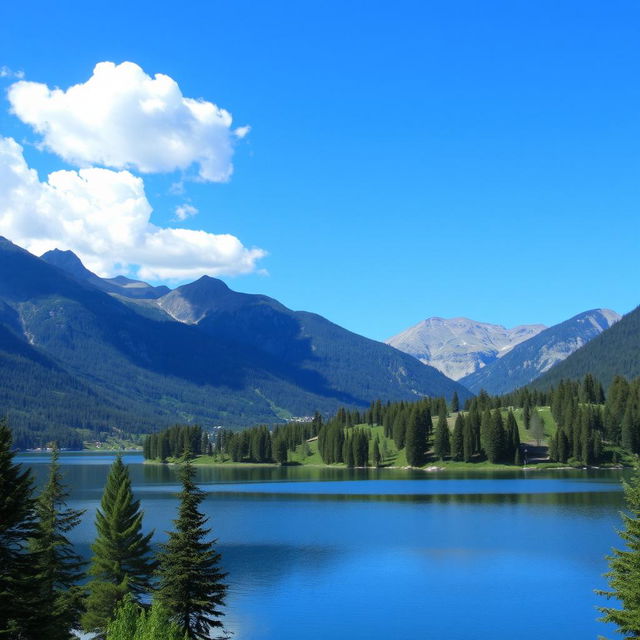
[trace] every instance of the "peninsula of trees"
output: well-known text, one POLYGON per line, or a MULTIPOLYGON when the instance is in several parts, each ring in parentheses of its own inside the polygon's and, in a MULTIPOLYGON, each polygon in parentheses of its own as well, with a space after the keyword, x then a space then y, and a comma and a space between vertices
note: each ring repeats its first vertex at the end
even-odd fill
POLYGON ((270 428, 264 425, 238 431, 219 429, 213 434, 197 426, 175 426, 145 437, 144 454, 147 460, 171 461, 191 452, 198 457, 197 463, 258 463, 343 465, 353 467, 450 465, 454 464, 521 465, 534 461, 556 464, 590 465, 617 464, 640 451, 640 378, 631 381, 619 376, 614 379, 606 393, 601 383, 589 374, 579 382, 564 380, 548 391, 524 389, 502 396, 491 396, 484 392, 460 405, 456 394, 448 404, 444 398, 424 398, 415 402, 373 403, 364 411, 341 409, 326 421, 318 412, 309 422, 284 424, 270 428))

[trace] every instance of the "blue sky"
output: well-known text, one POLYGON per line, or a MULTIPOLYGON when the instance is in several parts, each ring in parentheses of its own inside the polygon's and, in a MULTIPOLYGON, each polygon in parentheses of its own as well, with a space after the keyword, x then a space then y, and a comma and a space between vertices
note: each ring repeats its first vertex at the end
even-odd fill
MULTIPOLYGON (((164 73, 176 82, 184 97, 206 100, 232 113, 234 127, 250 126, 249 134, 233 138, 233 174, 228 182, 198 179, 198 163, 185 170, 141 170, 133 159, 126 165, 153 209, 150 219, 157 239, 170 227, 233 235, 241 244, 239 275, 222 277, 236 290, 269 294, 292 308, 314 311, 349 329, 376 339, 385 339, 424 318, 462 316, 499 324, 556 323, 589 308, 608 307, 624 313, 638 305, 640 172, 640 5, 634 2, 457 2, 189 2, 165 8, 162 4, 111 2, 89 12, 87 3, 4 3, 0 11, 0 66, 6 69, 1 79, 0 134, 21 144, 26 162, 44 182, 51 171, 123 166, 96 161, 85 163, 64 156, 59 147, 38 148, 43 136, 27 120, 28 104, 12 115, 7 90, 20 79, 63 89, 89 81, 97 62, 133 62, 150 76, 164 73), (176 207, 188 204, 199 212, 176 222, 176 207)), ((142 274, 174 274, 173 283, 190 279, 187 249, 177 272, 159 263, 142 274)), ((131 262, 161 259, 147 250, 130 253, 131 262)), ((203 254, 192 272, 207 266, 203 254)), ((95 264, 108 265, 103 254, 95 264)))

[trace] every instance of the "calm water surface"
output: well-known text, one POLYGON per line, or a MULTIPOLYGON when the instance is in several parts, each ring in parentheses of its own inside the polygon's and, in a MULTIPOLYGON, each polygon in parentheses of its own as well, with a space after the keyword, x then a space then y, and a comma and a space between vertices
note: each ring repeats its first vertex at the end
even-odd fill
MULTIPOLYGON (((203 505, 219 543, 230 584, 226 622, 236 640, 433 639, 595 639, 600 634, 615 637, 615 629, 596 622, 596 605, 604 603, 592 590, 605 586, 606 554, 620 542, 615 532, 623 504, 619 472, 546 472, 486 474, 430 474, 421 472, 293 468, 200 468, 197 478, 208 495, 203 505)), ((177 482, 173 468, 157 465, 143 465, 140 454, 126 455, 135 491, 145 511, 145 527, 155 528, 155 540, 163 540, 175 514, 177 482)), ((85 553, 94 536, 93 521, 112 455, 63 453, 61 462, 72 491, 72 506, 88 510, 72 538, 85 553)), ((46 477, 47 455, 20 455, 19 461, 32 466, 39 483, 46 477)))

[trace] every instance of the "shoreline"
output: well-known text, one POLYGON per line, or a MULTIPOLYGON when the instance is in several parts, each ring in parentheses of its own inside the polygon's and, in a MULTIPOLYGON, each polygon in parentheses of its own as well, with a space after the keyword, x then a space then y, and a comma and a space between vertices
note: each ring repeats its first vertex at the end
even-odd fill
MULTIPOLYGON (((425 467, 397 466, 393 465, 376 467, 371 466, 348 467, 343 464, 330 465, 320 464, 306 464, 302 463, 282 465, 278 463, 208 462, 198 463, 196 458, 191 461, 198 467, 233 468, 290 468, 374 470, 382 471, 386 470, 399 471, 421 471, 427 473, 457 472, 464 471, 490 472, 537 471, 591 471, 595 470, 608 471, 622 470, 631 466, 618 465, 610 466, 572 466, 565 463, 554 466, 546 466, 554 463, 543 462, 538 465, 515 466, 505 465, 489 465, 482 463, 455 463, 455 465, 441 465, 433 464, 425 467)), ((143 460, 144 465, 177 466, 181 462, 174 461, 162 462, 158 460, 143 460)))

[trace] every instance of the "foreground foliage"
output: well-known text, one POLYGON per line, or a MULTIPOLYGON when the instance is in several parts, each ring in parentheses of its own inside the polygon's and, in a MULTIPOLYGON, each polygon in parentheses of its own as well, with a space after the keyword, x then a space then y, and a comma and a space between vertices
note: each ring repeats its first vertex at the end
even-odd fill
POLYGON ((29 579, 32 575, 32 558, 29 552, 29 540, 33 538, 36 532, 36 527, 32 480, 29 472, 13 462, 11 431, 5 423, 0 423, 0 638, 18 638, 30 627, 33 613, 29 579))
POLYGON ((150 543, 153 532, 142 534, 142 513, 138 500, 134 499, 127 467, 119 455, 112 464, 107 480, 100 506, 96 514, 97 538, 92 546, 93 556, 89 573, 93 579, 88 583, 89 595, 86 602, 86 612, 82 619, 82 626, 85 630, 98 631, 104 630, 113 616, 117 603, 129 592, 136 598, 150 589, 155 563, 152 557, 150 543))
POLYGON ((169 612, 161 605, 154 601, 148 611, 141 607, 129 593, 117 607, 114 619, 108 624, 106 636, 106 640, 184 640, 185 636, 178 625, 170 619, 169 612))
POLYGON ((610 570, 606 575, 610 587, 609 591, 602 590, 597 592, 609 599, 614 598, 620 602, 621 607, 599 607, 603 614, 601 621, 615 624, 626 639, 635 639, 640 638, 640 469, 636 468, 634 475, 629 481, 624 483, 625 496, 628 513, 621 513, 624 527, 619 533, 626 546, 625 549, 614 549, 612 555, 608 557, 610 570))
POLYGON ((30 545, 32 560, 32 570, 35 578, 31 587, 32 597, 36 599, 40 615, 34 615, 35 629, 40 636, 49 640, 65 640, 71 637, 70 630, 78 627, 82 605, 83 589, 78 585, 84 575, 82 568, 84 563, 80 555, 76 553, 67 536, 79 523, 84 512, 67 507, 66 503, 69 493, 63 482, 58 460, 59 454, 57 447, 53 448, 48 480, 35 505, 37 528, 30 545))
POLYGON ((189 639, 208 640, 212 628, 223 626, 219 618, 224 615, 222 610, 227 589, 224 579, 228 575, 219 568, 220 555, 215 548, 215 540, 209 540, 210 529, 205 528, 208 519, 198 510, 206 495, 194 484, 195 468, 186 460, 180 471, 182 487, 178 517, 174 522, 175 530, 170 532, 168 541, 162 547, 159 559, 159 582, 157 596, 158 600, 189 639))

